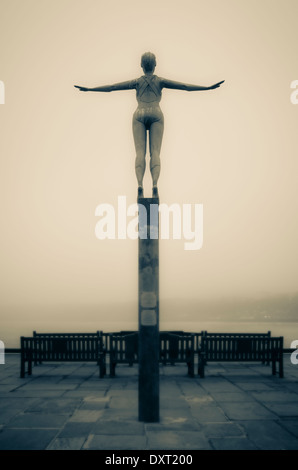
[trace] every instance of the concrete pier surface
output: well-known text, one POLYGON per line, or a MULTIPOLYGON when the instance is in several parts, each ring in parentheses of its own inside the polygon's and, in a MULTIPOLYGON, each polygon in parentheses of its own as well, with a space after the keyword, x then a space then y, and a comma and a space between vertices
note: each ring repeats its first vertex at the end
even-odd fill
POLYGON ((196 375, 194 379, 188 377, 186 365, 160 366, 160 423, 143 423, 138 420, 138 367, 117 366, 115 378, 98 379, 98 366, 88 363, 47 363, 33 367, 33 375, 20 380, 20 354, 6 354, 5 363, 0 365, 0 449, 26 450, 87 449, 108 450, 269 450, 298 450, 298 365, 291 364, 289 353, 284 356, 285 378, 271 375, 271 367, 255 363, 212 363, 206 366, 206 375, 203 380, 196 375))

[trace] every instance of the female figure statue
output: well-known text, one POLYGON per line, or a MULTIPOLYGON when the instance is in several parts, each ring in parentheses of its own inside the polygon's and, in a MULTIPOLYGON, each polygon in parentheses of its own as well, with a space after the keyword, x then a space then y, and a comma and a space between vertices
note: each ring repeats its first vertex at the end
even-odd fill
POLYGON ((164 127, 164 117, 159 105, 161 98, 163 88, 176 89, 188 91, 207 90, 218 88, 223 82, 222 81, 208 87, 192 85, 165 79, 154 75, 156 64, 156 59, 154 54, 148 52, 142 55, 141 61, 141 65, 144 75, 136 79, 111 85, 89 88, 78 86, 74 86, 81 91, 108 92, 119 90, 128 90, 135 89, 138 106, 133 116, 133 133, 136 151, 135 170, 138 183, 138 198, 143 197, 143 179, 145 171, 145 164, 147 136, 147 130, 149 134, 150 164, 150 169, 152 178, 153 188, 152 197, 158 197, 158 193, 157 184, 160 172, 160 153, 164 127))

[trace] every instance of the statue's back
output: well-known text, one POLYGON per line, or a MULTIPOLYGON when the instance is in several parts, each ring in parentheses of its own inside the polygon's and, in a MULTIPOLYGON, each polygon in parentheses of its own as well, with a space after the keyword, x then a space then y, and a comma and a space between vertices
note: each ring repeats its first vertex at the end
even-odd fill
POLYGON ((161 99, 162 95, 161 91, 160 80, 156 75, 148 76, 142 75, 136 82, 136 86, 137 100, 139 104, 156 102, 159 103, 161 99))

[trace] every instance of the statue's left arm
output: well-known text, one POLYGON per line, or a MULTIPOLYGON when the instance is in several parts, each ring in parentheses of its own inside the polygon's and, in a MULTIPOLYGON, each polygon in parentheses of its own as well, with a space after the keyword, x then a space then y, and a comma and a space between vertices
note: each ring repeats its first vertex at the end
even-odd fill
POLYGON ((131 80, 129 81, 121 82, 111 85, 101 86, 93 88, 88 88, 74 85, 77 88, 81 91, 105 92, 109 92, 121 90, 126 90, 135 89, 136 87, 136 80, 131 80))
POLYGON ((224 80, 208 87, 195 85, 187 84, 182 82, 178 82, 161 78, 161 87, 164 88, 175 89, 187 91, 200 91, 211 90, 219 87, 224 81, 224 80))

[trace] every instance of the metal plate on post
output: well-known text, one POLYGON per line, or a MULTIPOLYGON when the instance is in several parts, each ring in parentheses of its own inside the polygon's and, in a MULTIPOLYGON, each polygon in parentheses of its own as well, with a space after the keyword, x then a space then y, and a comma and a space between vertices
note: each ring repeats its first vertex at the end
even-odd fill
POLYGON ((146 308, 155 308, 157 303, 157 300, 155 292, 143 292, 142 294, 141 292, 140 304, 141 302, 141 307, 146 308))
POLYGON ((141 313, 141 325, 144 326, 155 326, 157 323, 157 318, 156 311, 154 310, 142 310, 141 313))

